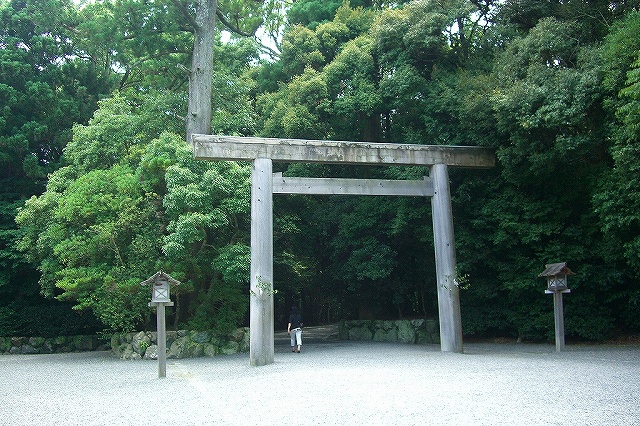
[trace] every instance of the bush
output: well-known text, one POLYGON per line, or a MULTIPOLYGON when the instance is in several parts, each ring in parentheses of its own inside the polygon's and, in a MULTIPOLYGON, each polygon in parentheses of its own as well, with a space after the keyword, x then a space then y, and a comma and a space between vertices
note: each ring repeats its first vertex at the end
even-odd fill
POLYGON ((222 282, 218 282, 217 284, 210 287, 207 292, 197 299, 202 301, 197 307, 189 322, 187 323, 186 327, 196 331, 215 330, 222 334, 231 332, 236 329, 241 325, 248 307, 247 300, 237 285, 229 284, 222 282))
POLYGON ((0 306, 0 336, 28 336, 49 337, 94 334, 103 328, 92 313, 86 312, 78 312, 71 309, 71 304, 45 300, 35 303, 15 302, 5 306, 0 306))

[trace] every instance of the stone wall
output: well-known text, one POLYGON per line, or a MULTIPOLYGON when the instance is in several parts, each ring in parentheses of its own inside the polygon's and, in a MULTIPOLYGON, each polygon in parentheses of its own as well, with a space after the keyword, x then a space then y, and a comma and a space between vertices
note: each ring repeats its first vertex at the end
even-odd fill
MULTIPOLYGON (((110 350, 121 359, 157 359, 157 332, 135 332, 114 334, 111 339, 110 346, 100 341, 97 336, 64 336, 51 338, 33 337, 0 337, 0 354, 44 354, 104 350, 110 350)), ((362 320, 344 321, 339 324, 339 340, 365 340, 399 342, 418 344, 439 344, 438 326, 435 320, 418 319, 389 321, 375 320, 362 320)), ((212 331, 167 331, 167 358, 211 357, 220 354, 229 354, 249 351, 249 329, 245 326, 228 335, 219 335, 212 331)))
POLYGON ((342 321, 339 325, 338 335, 340 340, 366 340, 396 342, 419 344, 435 344, 439 343, 439 330, 436 320, 414 319, 416 320, 362 320, 342 321))
MULTIPOLYGON (((70 336, 63 336, 50 338, 34 337, 0 337, 0 354, 46 354, 72 352, 99 351, 111 350, 115 355, 122 359, 157 359, 157 332, 135 332, 133 333, 120 333, 112 335, 111 342, 106 344, 94 335, 70 336)), ((249 328, 241 328, 230 334, 221 336, 211 331, 167 331, 167 358, 182 358, 211 356, 249 351, 249 328)))
POLYGON ((78 352, 100 350, 108 350, 108 346, 101 341, 94 335, 80 335, 78 336, 64 336, 48 338, 38 337, 0 337, 0 353, 9 354, 45 354, 71 352, 78 352))
MULTIPOLYGON (((231 334, 221 336, 212 331, 189 331, 185 330, 175 331, 167 331, 167 358, 212 357, 219 354, 230 354, 249 351, 249 328, 240 328, 231 334)), ((132 333, 113 334, 111 341, 111 348, 115 355, 122 359, 134 360, 145 359, 158 359, 157 332, 138 332, 132 333)))

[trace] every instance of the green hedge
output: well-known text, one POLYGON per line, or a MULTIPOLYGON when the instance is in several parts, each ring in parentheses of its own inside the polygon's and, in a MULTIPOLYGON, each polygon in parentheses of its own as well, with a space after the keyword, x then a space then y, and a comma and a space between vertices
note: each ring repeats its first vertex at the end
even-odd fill
POLYGON ((73 335, 87 335, 94 334, 103 328, 93 314, 76 312, 71 309, 71 305, 55 301, 32 304, 14 302, 5 306, 0 306, 0 336, 34 336, 49 337, 73 335))

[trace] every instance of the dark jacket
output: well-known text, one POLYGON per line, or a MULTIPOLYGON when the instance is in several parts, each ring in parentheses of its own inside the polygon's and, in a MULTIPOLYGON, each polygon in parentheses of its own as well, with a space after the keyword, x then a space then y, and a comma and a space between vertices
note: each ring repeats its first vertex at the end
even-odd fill
POLYGON ((302 318, 300 314, 296 311, 292 311, 289 318, 289 323, 291 324, 290 329, 293 330, 297 328, 301 328, 302 326, 302 318))

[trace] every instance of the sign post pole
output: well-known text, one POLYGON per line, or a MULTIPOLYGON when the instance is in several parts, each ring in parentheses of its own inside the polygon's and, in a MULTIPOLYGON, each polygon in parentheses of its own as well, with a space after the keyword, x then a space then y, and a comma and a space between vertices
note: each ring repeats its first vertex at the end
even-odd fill
POLYGON ((151 285, 151 300, 149 304, 150 307, 156 307, 157 321, 157 337, 158 359, 158 377, 162 378, 166 377, 166 330, 165 307, 174 305, 170 298, 170 285, 178 285, 181 283, 174 279, 164 272, 160 271, 141 283, 141 285, 151 285))
POLYGON ((158 303, 157 308, 157 335, 158 357, 158 377, 162 378, 166 377, 166 333, 165 310, 165 303, 158 303))

